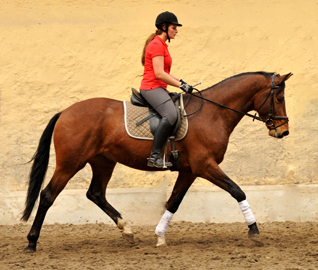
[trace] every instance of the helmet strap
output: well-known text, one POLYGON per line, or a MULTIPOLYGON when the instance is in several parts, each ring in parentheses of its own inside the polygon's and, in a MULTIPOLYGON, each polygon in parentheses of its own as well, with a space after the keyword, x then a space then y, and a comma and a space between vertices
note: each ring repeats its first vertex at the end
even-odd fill
POLYGON ((158 26, 158 30, 159 29, 164 32, 166 33, 167 37, 167 38, 170 44, 170 38, 168 33, 168 29, 170 24, 166 23, 163 24, 166 26, 166 29, 163 28, 163 25, 158 26))
POLYGON ((170 42, 170 38, 168 32, 169 24, 168 23, 164 24, 166 25, 166 30, 165 30, 167 37, 169 44, 170 42))

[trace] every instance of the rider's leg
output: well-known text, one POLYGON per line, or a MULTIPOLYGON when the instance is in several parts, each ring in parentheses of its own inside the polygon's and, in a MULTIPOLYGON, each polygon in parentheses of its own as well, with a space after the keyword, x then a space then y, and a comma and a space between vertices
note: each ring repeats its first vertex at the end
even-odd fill
POLYGON ((152 167, 163 168, 164 165, 169 167, 173 165, 169 162, 164 162, 162 158, 162 149, 164 145, 167 141, 173 126, 177 119, 177 112, 175 106, 172 101, 168 93, 168 91, 160 87, 152 90, 140 90, 141 95, 145 98, 150 105, 160 114, 162 118, 155 132, 154 137, 153 147, 150 156, 148 160, 148 166, 152 167))
POLYGON ((148 163, 147 165, 151 167, 164 168, 164 164, 166 167, 171 167, 173 163, 169 162, 165 162, 165 164, 164 163, 162 156, 162 149, 165 143, 167 142, 172 126, 169 122, 169 120, 165 117, 163 117, 160 121, 160 122, 155 132, 152 150, 149 158, 148 159, 148 163))

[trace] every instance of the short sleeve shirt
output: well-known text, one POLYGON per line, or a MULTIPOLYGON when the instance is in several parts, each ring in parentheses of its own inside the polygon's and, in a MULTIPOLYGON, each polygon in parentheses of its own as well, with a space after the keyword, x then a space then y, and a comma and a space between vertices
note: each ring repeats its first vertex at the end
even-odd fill
POLYGON ((143 77, 140 88, 142 90, 149 90, 154 89, 160 87, 167 88, 167 84, 156 77, 153 67, 152 59, 157 56, 164 56, 164 71, 170 75, 170 71, 172 63, 172 59, 168 50, 168 46, 160 37, 156 36, 148 45, 146 49, 145 58, 144 70, 143 77))

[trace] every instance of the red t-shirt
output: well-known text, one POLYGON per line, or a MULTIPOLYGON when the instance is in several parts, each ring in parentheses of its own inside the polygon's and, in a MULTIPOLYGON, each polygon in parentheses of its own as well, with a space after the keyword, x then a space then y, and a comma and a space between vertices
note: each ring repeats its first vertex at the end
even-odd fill
POLYGON ((149 90, 154 89, 160 87, 167 88, 167 84, 157 78, 154 72, 153 66, 152 59, 157 56, 164 56, 164 71, 170 75, 170 71, 172 63, 172 59, 168 50, 168 46, 159 36, 155 36, 155 37, 148 45, 146 49, 145 58, 144 70, 143 77, 140 88, 142 90, 149 90))

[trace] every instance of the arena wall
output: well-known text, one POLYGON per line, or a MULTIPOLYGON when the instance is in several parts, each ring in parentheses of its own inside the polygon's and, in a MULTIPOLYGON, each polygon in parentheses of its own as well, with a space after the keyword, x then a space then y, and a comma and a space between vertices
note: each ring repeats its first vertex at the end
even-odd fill
MULTIPOLYGON (((159 13, 168 10, 177 14, 179 21, 183 24, 176 39, 168 45, 173 59, 172 73, 191 84, 201 81, 200 89, 204 89, 226 78, 242 72, 263 71, 295 74, 286 82, 287 113, 290 119, 290 135, 280 141, 269 136, 264 125, 244 118, 232 134, 225 159, 221 166, 225 173, 238 184, 253 189, 262 189, 267 186, 283 188, 293 186, 316 187, 318 171, 318 81, 317 77, 318 55, 318 5, 314 0, 268 1, 227 0, 223 1, 188 1, 182 0, 130 1, 126 0, 88 1, 61 0, 53 1, 0 1, 1 6, 0 13, 0 89, 1 93, 0 122, 1 131, 0 142, 0 169, 1 179, 0 204, 10 206, 4 211, 9 211, 12 215, 2 213, 1 224, 18 222, 23 206, 22 194, 25 194, 30 166, 29 161, 35 151, 41 134, 53 115, 76 102, 93 97, 105 97, 123 100, 129 100, 131 87, 139 88, 143 70, 140 61, 141 51, 146 38, 155 30, 154 21, 159 13)), ((109 185, 110 189, 159 188, 170 191, 178 173, 164 172, 153 173, 139 171, 117 165, 109 185)), ((91 172, 88 165, 69 182, 67 189, 81 193, 90 184, 91 172)), ((49 180, 56 166, 53 146, 45 185, 49 180)), ((212 184, 203 179, 197 179, 193 188, 211 188, 212 184)), ((316 219, 316 212, 311 216, 316 219)))

